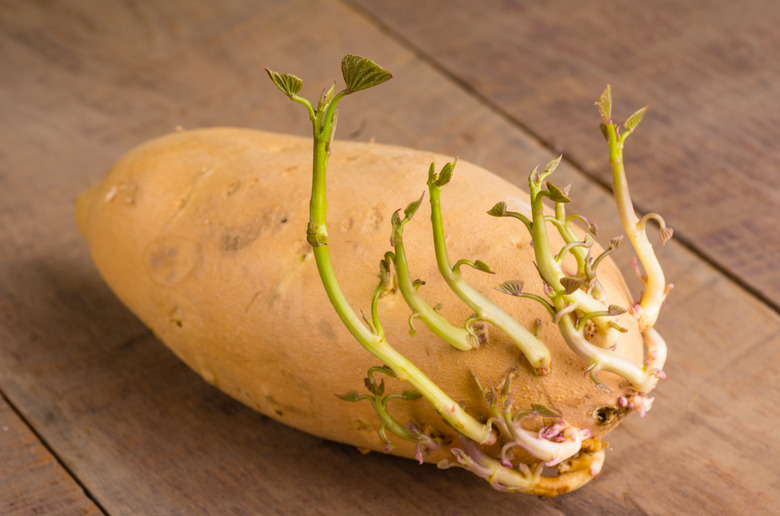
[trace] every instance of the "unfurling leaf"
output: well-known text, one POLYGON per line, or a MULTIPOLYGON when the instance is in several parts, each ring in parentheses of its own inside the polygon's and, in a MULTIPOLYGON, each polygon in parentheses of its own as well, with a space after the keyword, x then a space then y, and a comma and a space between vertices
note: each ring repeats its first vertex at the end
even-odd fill
POLYGON ((566 191, 559 188, 553 184, 548 181, 547 183, 547 187, 550 194, 550 198, 553 202, 560 203, 567 203, 571 201, 569 197, 566 195, 566 191))
POLYGON ((415 390, 411 389, 404 389, 401 396, 403 400, 412 400, 420 398, 422 395, 421 393, 415 390))
POLYGON ((501 217, 506 215, 506 204, 503 200, 492 207, 487 213, 492 216, 497 217, 501 217))
POLYGON ((295 75, 275 72, 266 68, 266 71, 273 82, 284 94, 291 98, 297 94, 301 89, 303 85, 303 81, 295 75))
POLYGON ((562 155, 559 155, 558 157, 552 160, 546 165, 545 170, 545 174, 547 175, 551 174, 557 169, 560 164, 562 159, 562 155))
POLYGON ((620 315, 627 312, 625 308, 615 305, 612 304, 608 306, 608 312, 610 316, 615 316, 620 315))
POLYGON ((539 166, 536 166, 531 172, 529 176, 529 181, 532 183, 536 184, 540 184, 540 183, 542 179, 538 171, 539 166))
POLYGON ((611 109, 612 105, 611 86, 608 84, 596 104, 605 125, 611 124, 611 115, 612 117, 611 109))
POLYGON ((627 131, 633 131, 639 124, 643 118, 647 110, 647 106, 646 106, 636 111, 634 114, 633 114, 625 121, 624 126, 627 131))
POLYGON ((447 162, 444 166, 436 179, 436 185, 440 187, 446 185, 451 179, 453 175, 454 171, 455 162, 447 162))
POLYGON ((344 394, 340 395, 337 394, 336 396, 341 399, 345 401, 356 402, 354 401, 358 401, 361 399, 357 392, 355 391, 351 391, 344 394))
POLYGON ((425 195, 424 191, 419 199, 409 204, 404 210, 405 219, 410 220, 419 208, 425 195))
POLYGON ((580 278, 566 276, 560 280, 561 284, 564 288, 564 293, 567 295, 573 294, 575 292, 583 285, 583 280, 580 278))
POLYGON ((606 124, 602 123, 601 122, 599 126, 603 136, 606 141, 609 141, 609 132, 606 124))
POLYGON ((480 260, 476 260, 474 263, 474 268, 480 271, 492 274, 494 274, 494 273, 486 263, 480 260))
POLYGON ((317 112, 321 111, 327 107, 333 99, 335 94, 335 82, 328 91, 324 90, 319 100, 317 112))
POLYGON ((532 403, 531 406, 534 412, 544 417, 557 418, 561 416, 561 414, 543 405, 539 404, 532 403))
POLYGON ((346 55, 342 61, 342 73, 346 86, 347 93, 351 93, 369 88, 383 83, 392 78, 391 74, 369 59, 363 57, 352 55, 346 55))
POLYGON ((401 210, 399 209, 395 211, 391 217, 391 224, 394 228, 399 227, 400 227, 402 221, 399 214, 401 210))
POLYGON ((665 245, 672 237, 673 235, 673 229, 669 227, 665 227, 660 230, 660 241, 661 245, 665 245))
POLYGON ((624 235, 620 235, 611 239, 608 245, 608 249, 613 250, 617 249, 622 243, 624 239, 624 235))
POLYGON ((503 293, 514 296, 518 296, 521 294, 524 287, 524 282, 517 280, 509 280, 495 287, 495 289, 503 293))

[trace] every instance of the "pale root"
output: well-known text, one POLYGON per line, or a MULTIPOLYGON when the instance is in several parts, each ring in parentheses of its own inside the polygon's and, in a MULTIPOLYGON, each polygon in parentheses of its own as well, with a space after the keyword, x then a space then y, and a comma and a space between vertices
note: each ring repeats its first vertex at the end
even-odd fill
MULTIPOLYGON (((124 156, 102 182, 80 195, 76 216, 99 270, 114 292, 171 350, 211 384, 267 416, 320 437, 378 451, 386 449, 377 431, 379 422, 369 402, 345 402, 335 395, 353 391, 364 394, 363 377, 378 362, 346 332, 325 295, 306 236, 312 153, 310 139, 242 129, 220 128, 179 132, 147 142, 124 156)), ((464 268, 465 279, 533 332, 537 318, 542 321, 540 337, 552 353, 552 371, 544 377, 536 376, 516 347, 493 327, 480 350, 458 351, 439 339, 418 320, 415 338, 408 333, 410 311, 399 292, 383 296, 378 308, 390 344, 475 417, 487 419, 489 411, 473 375, 500 388, 503 379, 514 369, 514 407, 520 410, 538 402, 561 413, 567 422, 600 438, 628 411, 619 400, 633 392, 627 381, 607 371, 599 376, 611 393, 599 389, 585 372, 588 365, 568 348, 548 313, 539 303, 502 294, 493 288, 506 280, 524 280, 526 291, 544 295, 526 228, 514 220, 493 218, 485 213, 498 201, 507 200, 510 208, 519 211, 528 194, 484 169, 459 160, 453 179, 441 194, 445 228, 451 258, 483 259, 496 275, 464 268)), ((328 169, 328 244, 341 286, 354 307, 367 313, 378 281, 379 261, 390 248, 391 214, 422 195, 431 161, 439 168, 452 158, 404 148, 374 144, 335 142, 328 169)), ((411 276, 427 282, 418 291, 431 305, 442 304, 441 313, 458 325, 473 314, 447 288, 436 267, 427 202, 414 217, 405 227, 404 238, 411 276)), ((456 445, 457 437, 425 400, 390 400, 388 410, 402 425, 410 421, 456 445)), ((644 343, 635 319, 626 313, 617 319, 629 331, 619 336, 616 352, 641 365, 644 343)), ((613 304, 630 307, 633 301, 615 264, 608 260, 599 267, 599 278, 613 304)), ((414 444, 391 437, 397 446, 391 453, 414 458, 414 444)), ((385 379, 387 393, 409 388, 395 379, 385 379)), ((452 457, 445 448, 425 458, 432 462, 452 457)), ((544 421, 529 417, 530 429, 539 429, 544 421)), ((554 253, 563 243, 553 237, 554 253)))

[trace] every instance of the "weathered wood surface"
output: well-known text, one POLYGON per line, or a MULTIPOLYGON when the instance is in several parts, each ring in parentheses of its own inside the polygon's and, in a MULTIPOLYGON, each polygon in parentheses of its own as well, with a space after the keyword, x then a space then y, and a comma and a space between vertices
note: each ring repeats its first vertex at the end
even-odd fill
POLYGON ((0 396, 0 513, 6 516, 24 516, 32 514, 61 515, 65 516, 101 514, 100 510, 86 495, 83 490, 48 450, 42 444, 38 438, 5 401, 0 396))
POLYGON ((628 0, 566 0, 552 3, 516 1, 494 2, 489 6, 469 0, 442 2, 349 0, 365 9, 373 21, 408 44, 529 132, 579 165, 588 175, 606 184, 610 179, 602 141, 593 137, 593 100, 605 83, 610 81, 617 100, 616 119, 622 121, 636 109, 649 103, 651 112, 627 146, 626 157, 637 170, 632 184, 638 206, 662 213, 691 247, 774 305, 780 308, 780 269, 765 257, 780 255, 780 233, 775 229, 780 217, 780 102, 780 4, 773 0, 679 2, 674 0, 635 2, 628 0))
MULTIPOLYGON (((72 221, 73 197, 100 178, 118 156, 141 141, 182 126, 233 125, 308 134, 308 122, 300 107, 280 98, 262 70, 263 66, 300 73, 310 97, 338 76, 338 61, 347 52, 371 56, 396 74, 392 82, 343 103, 339 137, 396 143, 458 155, 521 183, 531 167, 552 157, 548 148, 562 145, 591 174, 603 160, 593 100, 607 79, 615 84, 618 111, 649 101, 655 108, 632 143, 632 169, 643 208, 670 212, 683 239, 695 244, 704 224, 714 224, 733 208, 723 194, 717 218, 705 202, 693 198, 682 213, 670 199, 675 190, 653 185, 642 175, 660 165, 651 155, 659 149, 685 160, 673 173, 675 185, 691 185, 713 161, 691 162, 689 141, 706 141, 714 127, 685 118, 686 139, 672 138, 670 112, 692 113, 691 92, 670 86, 688 83, 682 69, 647 75, 640 66, 623 82, 612 79, 623 67, 586 67, 577 52, 593 52, 607 44, 594 35, 615 35, 618 14, 589 18, 591 26, 573 46, 558 48, 559 66, 568 81, 542 81, 543 87, 501 76, 518 55, 483 45, 485 68, 510 104, 552 113, 547 119, 498 112, 488 103, 490 78, 464 78, 467 88, 453 79, 463 73, 447 50, 429 49, 425 60, 374 18, 335 0, 197 2, 7 1, 0 2, 0 228, 0 389, 66 467, 54 479, 33 469, 20 474, 9 461, 0 461, 0 479, 13 475, 30 493, 46 484, 66 500, 77 484, 108 514, 348 514, 474 514, 483 512, 573 514, 761 514, 780 504, 774 429, 780 424, 780 320, 777 313, 729 277, 747 278, 735 264, 703 251, 705 259, 673 241, 660 254, 676 287, 659 326, 672 346, 667 379, 656 392, 656 406, 643 421, 633 415, 614 432, 604 472, 584 490, 551 500, 497 493, 465 471, 445 471, 378 454, 363 456, 349 447, 326 442, 279 425, 225 397, 188 370, 132 317, 102 284, 72 221)), ((606 236, 618 233, 608 194, 591 178, 569 163, 561 172, 572 185, 578 209, 597 220, 606 236)), ((501 7, 481 7, 477 14, 453 3, 421 2, 409 7, 403 28, 444 16, 493 21, 501 31, 501 7)), ((759 173, 754 194, 776 199, 777 189, 748 153, 732 165, 740 180, 759 173)), ((750 248, 753 266, 771 276, 777 270, 768 252, 778 237, 760 224, 756 229, 768 243, 750 248)), ((754 129, 742 114, 729 111, 733 125, 717 125, 726 140, 746 142, 754 129)), ((673 44, 678 22, 662 15, 641 34, 673 44)), ((724 2, 715 2, 700 15, 723 24, 743 19, 724 2)), ((522 54, 516 68, 541 73, 554 50, 545 55, 522 54)), ((719 83, 704 61, 697 68, 723 91, 735 91, 742 76, 734 72, 719 83)), ((480 31, 459 31, 464 52, 482 44, 480 31)), ((708 53, 716 64, 735 35, 727 32, 708 53)), ((751 41, 771 41, 772 34, 761 32, 775 11, 770 4, 751 41)), ((514 27, 514 38, 539 39, 537 25, 514 27)), ((24 431, 14 413, 2 409, 0 424, 24 431)), ((765 88, 776 91, 780 82, 768 69, 765 88)), ((645 56, 660 71, 667 53, 645 56)), ((719 177, 715 172, 702 187, 712 194, 719 177)), ((552 12, 536 6, 534 16, 550 19, 552 12)), ((743 207, 748 197, 736 190, 734 203, 743 207)), ((381 21, 391 27, 395 18, 383 12, 381 21)), ((625 265, 631 256, 625 251, 618 259, 625 265)), ((724 247, 735 243, 720 232, 724 247)))

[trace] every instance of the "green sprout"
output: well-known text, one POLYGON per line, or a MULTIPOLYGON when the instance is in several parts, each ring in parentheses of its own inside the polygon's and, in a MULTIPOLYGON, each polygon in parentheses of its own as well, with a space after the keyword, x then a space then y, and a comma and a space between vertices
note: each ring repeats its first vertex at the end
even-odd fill
MULTIPOLYGON (((378 295, 374 296, 372 324, 366 324, 365 320, 357 315, 344 295, 334 271, 327 243, 327 204, 325 183, 327 165, 335 128, 336 109, 339 102, 349 94, 375 86, 389 80, 392 76, 371 60, 357 56, 347 55, 342 62, 342 74, 347 87, 336 94, 334 87, 322 95, 316 109, 304 98, 297 95, 303 84, 301 80, 293 75, 266 70, 276 86, 292 100, 306 106, 313 129, 313 174, 307 240, 312 246, 317 268, 330 302, 344 325, 361 345, 389 367, 395 377, 408 382, 429 401, 443 418, 458 432, 479 443, 489 443, 495 439, 495 434, 490 426, 480 422, 470 415, 412 363, 390 345, 378 321, 376 310, 378 295)), ((384 282, 380 281, 379 290, 384 288, 384 282)))
MULTIPOLYGON (((419 292, 424 282, 412 279, 404 245, 404 230, 422 205, 424 194, 391 216, 391 250, 380 259, 378 284, 371 299, 371 313, 358 316, 343 293, 333 268, 328 245, 326 171, 334 136, 339 102, 350 94, 384 83, 393 76, 371 60, 350 54, 341 61, 345 88, 337 92, 335 84, 321 94, 316 107, 298 94, 304 86, 300 77, 266 70, 273 82, 287 97, 305 107, 313 127, 313 171, 307 235, 325 291, 340 320, 357 341, 384 365, 369 368, 365 382, 368 395, 354 391, 338 396, 347 402, 370 401, 380 422, 379 433, 387 451, 394 447, 389 434, 417 444, 416 458, 422 463, 424 454, 442 448, 441 439, 426 433, 412 422, 402 424, 389 413, 389 400, 408 402, 424 397, 457 434, 461 448, 448 447, 456 462, 440 461, 439 468, 463 467, 488 480, 496 489, 552 495, 581 486, 599 472, 605 453, 599 440, 590 438, 590 431, 569 425, 558 411, 536 402, 527 409, 513 410, 513 371, 506 375, 500 390, 475 380, 489 410, 486 420, 471 415, 393 346, 381 323, 380 300, 386 293, 399 291, 410 309, 409 332, 415 336, 415 320, 421 320, 433 333, 454 348, 467 353, 485 343, 487 323, 507 335, 539 376, 550 372, 552 355, 540 338, 540 319, 531 332, 463 279, 463 266, 490 274, 494 272, 482 260, 458 259, 453 265, 448 255, 442 211, 442 190, 453 178, 456 161, 446 163, 439 172, 431 163, 427 180, 436 263, 443 280, 474 314, 455 325, 439 313, 440 305, 431 306, 419 292), (384 380, 376 381, 377 372, 407 383, 413 388, 386 395, 384 380), (515 459, 514 450, 520 447, 539 461, 530 466, 515 459), (542 418, 542 429, 533 433, 521 425, 530 418, 542 418), (481 446, 501 444, 499 457, 489 456, 481 446), (541 475, 545 466, 558 466, 558 476, 541 475)), ((598 229, 583 216, 566 214, 570 188, 557 186, 548 180, 561 163, 561 157, 551 160, 541 172, 538 167, 529 174, 530 213, 510 212, 503 201, 493 206, 488 215, 519 220, 532 237, 536 268, 545 285, 543 295, 524 291, 523 280, 509 280, 495 287, 499 292, 542 304, 569 347, 584 361, 584 368, 598 388, 607 389, 597 376, 600 371, 612 372, 629 381, 634 390, 619 398, 619 405, 637 410, 643 415, 653 402, 647 395, 663 375, 667 346, 653 326, 669 289, 646 234, 647 222, 658 222, 662 245, 673 235, 660 216, 653 213, 640 218, 634 213, 626 181, 623 157, 624 140, 636 129, 647 109, 638 110, 623 125, 624 133, 611 121, 611 93, 609 85, 596 104, 603 120, 601 129, 609 145, 615 197, 623 227, 642 264, 645 289, 640 301, 628 309, 610 303, 598 276, 599 265, 620 246, 622 236, 611 240, 607 248, 594 257, 593 237, 598 229), (614 351, 617 336, 626 330, 616 319, 628 311, 638 319, 648 356, 644 364, 635 364, 614 351), (553 250, 547 229, 554 228, 565 243, 553 250), (576 263, 576 271, 563 270, 568 256, 576 263), (584 237, 573 224, 583 222, 588 230, 584 237), (551 212, 544 204, 549 201, 555 206, 551 212)))

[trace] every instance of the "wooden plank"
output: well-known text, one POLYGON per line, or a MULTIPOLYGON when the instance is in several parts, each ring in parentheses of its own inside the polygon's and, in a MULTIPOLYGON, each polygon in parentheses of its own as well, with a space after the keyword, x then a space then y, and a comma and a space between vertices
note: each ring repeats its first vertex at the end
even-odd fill
POLYGON ((81 488, 4 399, 0 395, 0 513, 6 516, 22 516, 32 514, 61 515, 85 515, 102 514, 98 507, 89 499, 81 488))
POLYGON ((594 131, 593 103, 608 81, 612 84, 617 103, 615 117, 621 121, 637 108, 649 103, 651 112, 627 146, 628 165, 637 171, 633 186, 639 208, 661 211, 679 235, 704 256, 776 307, 780 307, 780 269, 765 258, 780 254, 780 235, 774 226, 780 218, 780 189, 777 177, 780 149, 775 143, 780 136, 780 111, 776 102, 780 92, 780 4, 772 0, 681 2, 670 0, 651 2, 571 0, 550 4, 542 2, 493 2, 489 7, 467 0, 442 2, 348 0, 370 14, 370 19, 404 40, 534 135, 581 166, 590 176, 607 183, 609 172, 601 139, 594 131))
MULTIPOLYGON (((464 471, 445 471, 377 454, 362 456, 349 447, 326 442, 274 423, 220 394, 183 366, 116 301, 98 277, 72 221, 72 201, 79 190, 97 180, 122 152, 139 142, 181 125, 239 125, 306 134, 308 121, 297 105, 281 100, 261 70, 262 66, 299 73, 306 81, 305 93, 312 97, 337 76, 339 58, 348 51, 371 56, 394 72, 396 78, 379 90, 349 99, 342 109, 339 136, 404 144, 452 154, 484 165, 520 184, 534 164, 551 159, 550 153, 507 120, 430 67, 352 10, 333 0, 291 0, 258 4, 248 0, 225 3, 112 3, 82 0, 57 5, 39 1, 5 2, 0 13, 1 67, 12 72, 0 85, 0 112, 15 130, 0 141, 0 225, 5 235, 0 267, 0 377, 4 391, 108 513, 228 513, 321 514, 366 513, 473 514, 487 507, 498 513, 542 511, 553 514, 758 512, 780 502, 771 434, 780 421, 777 406, 780 321, 775 313, 674 242, 661 252, 676 288, 660 326, 672 345, 667 381, 657 390, 657 405, 643 421, 631 416, 610 438, 613 447, 602 475, 586 489, 552 500, 498 493, 464 471)), ((618 232, 606 193, 569 165, 559 172, 572 186, 578 210, 595 218, 607 236, 618 232)))

